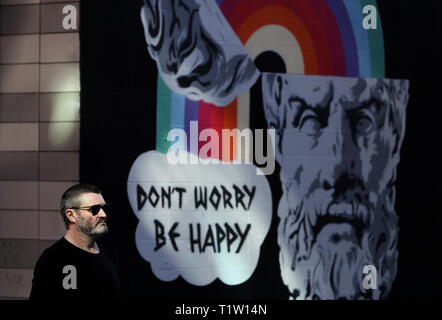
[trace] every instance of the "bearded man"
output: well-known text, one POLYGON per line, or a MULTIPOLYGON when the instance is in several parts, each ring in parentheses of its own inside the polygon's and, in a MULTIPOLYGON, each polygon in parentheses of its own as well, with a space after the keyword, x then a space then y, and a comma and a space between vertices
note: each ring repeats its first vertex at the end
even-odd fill
POLYGON ((290 293, 292 299, 380 299, 387 298, 397 271, 397 251, 398 217, 394 209, 396 172, 405 129, 405 116, 408 97, 408 80, 348 78, 265 73, 262 83, 265 114, 269 127, 277 130, 275 154, 281 168, 280 177, 283 193, 278 209, 279 223, 278 230, 281 276, 290 293), (377 287, 366 289, 363 284, 364 276, 363 270, 367 265, 376 267, 377 287))
POLYGON ((35 266, 30 299, 64 299, 68 298, 87 299, 112 299, 120 297, 120 287, 118 273, 115 265, 108 253, 104 253, 97 245, 96 240, 109 231, 106 222, 107 217, 104 210, 107 206, 99 189, 95 186, 88 184, 76 184, 65 191, 61 199, 60 212, 66 225, 67 231, 65 235, 42 253, 35 266))

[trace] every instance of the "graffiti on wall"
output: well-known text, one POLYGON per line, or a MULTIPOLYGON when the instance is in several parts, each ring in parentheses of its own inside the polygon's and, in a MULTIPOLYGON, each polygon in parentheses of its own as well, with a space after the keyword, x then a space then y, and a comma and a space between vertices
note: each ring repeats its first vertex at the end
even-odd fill
POLYGON ((405 112, 408 99, 408 81, 385 79, 384 50, 381 24, 374 30, 365 30, 362 25, 364 5, 376 5, 376 1, 365 0, 357 1, 260 0, 256 1, 212 0, 145 0, 140 13, 148 51, 158 68, 156 150, 148 150, 136 159, 129 173, 127 189, 131 206, 139 221, 135 235, 138 252, 151 266, 152 272, 162 281, 171 281, 180 276, 193 285, 204 286, 218 278, 227 285, 235 285, 247 281, 256 268, 262 244, 268 232, 272 219, 279 218, 278 238, 281 279, 294 299, 383 298, 387 296, 397 271, 397 216, 394 210, 396 170, 405 129, 405 112), (267 155, 279 164, 282 195, 272 194, 265 172, 254 163, 234 163, 250 150, 239 147, 238 136, 224 138, 222 130, 249 129, 251 113, 264 113, 268 128, 276 133, 267 145, 267 155), (191 142, 195 122, 198 137, 208 129, 221 139, 204 157, 222 160, 218 163, 200 163, 201 149, 206 149, 210 139, 191 142), (363 287, 364 265, 374 265, 378 272, 378 290, 368 290, 363 287), (270 52, 279 59, 283 70, 273 70, 275 64, 270 62, 265 70, 260 70, 255 62, 270 52), (171 163, 167 155, 172 149, 191 162, 171 163), (182 130, 185 142, 170 137, 171 130, 182 130), (256 84, 262 104, 251 104, 256 84), (272 212, 272 201, 279 201, 278 212, 272 212))
POLYGON ((385 297, 390 290, 397 270, 397 226, 398 218, 394 210, 396 170, 405 129, 405 114, 408 97, 408 82, 404 80, 374 79, 274 74, 264 74, 262 83, 266 116, 269 126, 277 128, 276 157, 281 167, 280 176, 283 192, 278 208, 279 223, 278 240, 280 251, 281 274, 293 297, 302 299, 377 298, 385 297), (363 267, 370 264, 376 267, 380 281, 378 290, 366 290, 363 286, 363 267))
POLYGON ((149 151, 139 156, 133 165, 128 180, 128 191, 130 203, 139 220, 135 237, 138 250, 143 258, 150 262, 154 273, 160 279, 166 281, 174 280, 180 275, 188 282, 195 285, 208 285, 217 278, 226 284, 231 285, 242 283, 251 276, 257 265, 260 252, 260 247, 269 229, 272 216, 272 202, 269 184, 263 175, 256 175, 254 165, 215 164, 203 165, 170 165, 165 155, 155 151, 149 151))

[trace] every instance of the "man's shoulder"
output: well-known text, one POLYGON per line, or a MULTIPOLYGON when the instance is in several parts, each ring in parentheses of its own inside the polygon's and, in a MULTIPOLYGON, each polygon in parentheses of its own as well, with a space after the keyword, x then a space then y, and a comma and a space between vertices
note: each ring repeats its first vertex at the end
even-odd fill
POLYGON ((63 237, 48 247, 44 250, 43 251, 39 259, 40 261, 45 260, 47 260, 60 255, 61 254, 66 250, 66 241, 63 237))

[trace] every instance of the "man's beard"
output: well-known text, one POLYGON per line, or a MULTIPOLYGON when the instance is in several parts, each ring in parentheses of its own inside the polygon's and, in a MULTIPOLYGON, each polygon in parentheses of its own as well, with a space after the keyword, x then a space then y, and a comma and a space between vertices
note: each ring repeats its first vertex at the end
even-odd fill
MULTIPOLYGON (((289 208, 288 200, 285 193, 279 203, 278 213, 280 220, 278 228, 278 242, 280 249, 280 262, 282 279, 290 291, 291 299, 379 299, 386 298, 390 290, 396 274, 397 264, 397 218, 393 207, 394 199, 389 199, 385 196, 380 196, 377 200, 375 205, 368 204, 369 209, 366 215, 351 222, 344 219, 317 218, 321 215, 313 212, 319 208, 318 201, 315 197, 304 199, 296 205, 289 208), (364 275, 363 268, 367 265, 372 265, 376 267, 377 273, 377 289, 364 289, 363 284, 364 275)), ((324 207, 330 207, 327 203, 324 207)))
POLYGON ((99 237, 107 233, 108 232, 108 228, 105 219, 100 219, 94 224, 88 223, 85 219, 80 216, 79 217, 78 222, 77 227, 78 225, 78 230, 83 233, 94 239, 99 237))

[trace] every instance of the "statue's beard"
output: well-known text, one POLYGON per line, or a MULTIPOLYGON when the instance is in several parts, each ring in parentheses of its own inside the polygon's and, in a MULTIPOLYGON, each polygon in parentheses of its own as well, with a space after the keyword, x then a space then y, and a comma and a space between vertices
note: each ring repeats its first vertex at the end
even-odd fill
POLYGON ((280 220, 278 231, 278 243, 280 247, 280 262, 282 279, 289 290, 291 299, 379 299, 386 298, 390 290, 396 274, 397 264, 397 217, 393 208, 394 199, 379 197, 376 205, 368 206, 373 208, 367 212, 370 216, 352 224, 344 219, 331 219, 322 221, 318 218, 312 218, 313 215, 319 216, 319 214, 308 211, 318 207, 318 199, 305 199, 293 208, 289 208, 287 199, 284 195, 279 204, 278 213, 280 220), (364 289, 363 280, 367 275, 362 272, 365 265, 372 265, 376 267, 377 275, 377 289, 364 289))

